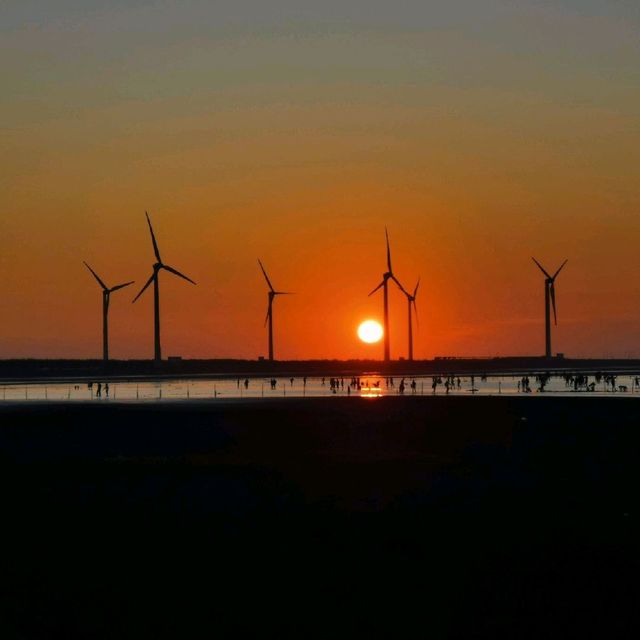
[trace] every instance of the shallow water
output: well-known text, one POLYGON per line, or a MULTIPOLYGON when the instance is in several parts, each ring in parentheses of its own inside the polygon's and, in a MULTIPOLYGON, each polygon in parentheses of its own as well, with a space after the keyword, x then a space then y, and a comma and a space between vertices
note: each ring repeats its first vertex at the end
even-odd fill
POLYGON ((615 378, 615 389, 603 381, 597 382, 593 375, 588 378, 589 383, 595 383, 594 391, 588 393, 583 386, 577 391, 560 376, 555 376, 548 381, 543 392, 539 391, 539 383, 530 375, 531 393, 523 393, 518 384, 522 376, 455 377, 453 385, 446 391, 444 380, 433 389, 433 376, 419 376, 386 378, 376 374, 359 377, 359 384, 353 384, 351 377, 337 378, 338 384, 332 388, 329 377, 287 378, 279 376, 273 389, 268 378, 260 378, 175 379, 128 381, 109 381, 108 396, 103 382, 99 397, 97 378, 91 389, 86 381, 0 385, 0 401, 79 401, 83 400, 106 401, 110 400, 131 401, 234 399, 281 397, 327 397, 346 396, 372 398, 401 394, 400 386, 403 379, 405 384, 404 395, 512 395, 516 394, 535 396, 545 395, 624 396, 640 396, 640 388, 636 388, 634 376, 622 375, 615 378))

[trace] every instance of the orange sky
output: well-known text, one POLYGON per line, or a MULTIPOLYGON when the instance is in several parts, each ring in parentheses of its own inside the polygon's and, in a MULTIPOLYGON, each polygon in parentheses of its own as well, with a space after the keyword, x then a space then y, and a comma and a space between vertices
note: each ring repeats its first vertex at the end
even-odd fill
MULTIPOLYGON (((150 211, 164 260, 199 282, 196 288, 165 273, 161 277, 164 356, 253 358, 266 353, 266 288, 255 259, 261 257, 276 287, 298 293, 275 301, 276 357, 285 358, 381 357, 382 346, 360 344, 354 332, 361 319, 382 317, 382 295, 366 298, 384 272, 384 224, 389 228, 396 274, 410 288, 422 276, 414 356, 540 354, 543 350, 543 279, 529 258, 533 254, 550 270, 570 258, 557 283, 559 321, 553 349, 577 356, 640 356, 639 204, 640 152, 639 44, 634 16, 576 10, 569 1, 558 11, 524 2, 518 11, 494 7, 493 21, 474 23, 451 14, 446 24, 433 25, 418 3, 406 4, 416 17, 405 26, 380 13, 378 25, 328 23, 311 14, 276 28, 264 21, 218 33, 203 26, 206 4, 192 3, 202 12, 165 26, 173 1, 157 11, 157 30, 144 30, 147 8, 131 13, 75 15, 71 9, 36 25, 38 2, 32 16, 16 15, 4 30, 2 65, 9 91, 3 105, 3 152, 0 156, 2 229, 0 233, 0 357, 99 357, 101 292, 81 263, 86 259, 110 285, 133 278, 142 286, 154 260, 143 211, 150 211)), ((152 292, 132 306, 133 288, 113 295, 110 317, 112 358, 152 357, 152 292)), ((406 355, 406 301, 392 289, 392 356, 406 355)))

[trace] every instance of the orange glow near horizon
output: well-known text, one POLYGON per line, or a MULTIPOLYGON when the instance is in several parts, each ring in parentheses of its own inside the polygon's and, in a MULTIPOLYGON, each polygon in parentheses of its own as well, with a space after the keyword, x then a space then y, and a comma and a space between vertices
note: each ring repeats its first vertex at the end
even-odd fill
MULTIPOLYGON (((531 232, 526 239, 512 226, 493 227, 491 242, 469 213, 465 223, 457 222, 450 206, 357 184, 343 184, 344 192, 324 196, 314 191, 298 198, 300 207, 284 213, 267 201, 210 216, 198 210, 197 202, 150 212, 163 260, 198 282, 195 287, 167 273, 160 274, 163 355, 190 358, 256 358, 267 353, 265 284, 255 259, 262 255, 274 285, 297 295, 278 297, 274 304, 274 342, 278 359, 382 358, 371 346, 353 339, 353 329, 362 319, 382 314, 382 293, 367 297, 385 271, 384 223, 390 209, 397 205, 406 212, 389 227, 395 274, 407 289, 422 275, 422 285, 417 297, 419 323, 414 322, 414 354, 416 359, 445 355, 485 356, 541 354, 544 347, 544 280, 530 258, 530 247, 547 245, 546 221, 528 224, 531 232), (348 215, 358 195, 369 191, 371 197, 358 196, 361 211, 368 211, 365 221, 348 215), (243 217, 255 221, 251 227, 240 224, 243 217)), ((9 234, 23 241, 4 248, 0 344, 0 357, 99 357, 101 352, 101 291, 82 263, 86 259, 109 286, 132 279, 136 284, 113 295, 109 312, 112 358, 151 358, 153 354, 153 295, 145 295, 133 306, 130 300, 147 280, 154 258, 143 209, 123 215, 115 203, 107 207, 106 193, 103 213, 73 220, 61 212, 60 222, 25 217, 8 221, 9 234)), ((587 217, 574 229, 555 222, 556 233, 565 238, 561 246, 536 252, 543 264, 559 265, 565 257, 571 258, 557 281, 558 326, 553 328, 553 349, 573 355, 633 355, 636 336, 640 334, 640 291, 634 293, 635 236, 627 228, 611 226, 596 234, 599 223, 587 217), (604 235, 615 249, 616 261, 600 243, 604 235)), ((394 359, 407 356, 407 309, 405 296, 392 283, 389 288, 391 354, 394 359)))

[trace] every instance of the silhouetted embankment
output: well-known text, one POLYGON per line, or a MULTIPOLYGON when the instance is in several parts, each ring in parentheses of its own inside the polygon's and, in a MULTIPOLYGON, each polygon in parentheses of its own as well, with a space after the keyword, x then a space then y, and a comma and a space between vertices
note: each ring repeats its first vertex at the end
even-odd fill
POLYGON ((434 638, 618 637, 630 627, 638 594, 638 494, 640 487, 640 402, 632 398, 458 397, 391 397, 374 400, 340 398, 128 404, 84 403, 0 406, 0 453, 4 546, 0 584, 3 637, 121 638, 125 637, 282 636, 375 635, 403 638, 414 633, 434 638))
POLYGON ((387 363, 377 360, 333 360, 277 361, 271 362, 264 360, 166 360, 158 363, 148 360, 113 360, 106 363, 100 360, 0 360, 0 380, 18 380, 22 381, 60 378, 64 379, 157 377, 162 376, 172 377, 260 376, 337 376, 360 375, 364 373, 376 372, 384 375, 475 374, 538 372, 561 370, 590 371, 629 371, 640 372, 640 360, 630 359, 581 359, 530 357, 505 357, 484 359, 462 358, 437 358, 433 360, 397 360, 387 363))

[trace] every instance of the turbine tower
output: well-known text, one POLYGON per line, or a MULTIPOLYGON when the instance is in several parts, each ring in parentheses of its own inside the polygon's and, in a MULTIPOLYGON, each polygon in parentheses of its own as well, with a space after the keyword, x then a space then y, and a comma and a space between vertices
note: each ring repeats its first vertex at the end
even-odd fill
POLYGON ((551 335, 551 326, 550 307, 553 306, 554 322, 557 326, 557 316, 555 292, 555 281, 560 272, 568 261, 566 259, 552 276, 548 273, 536 259, 532 257, 532 259, 545 276, 545 285, 544 283, 545 293, 545 354, 547 358, 552 358, 551 335))
POLYGON ((385 232, 387 256, 387 270, 383 275, 382 282, 373 290, 368 294, 370 296, 381 288, 383 288, 384 322, 384 361, 389 363, 390 357, 390 343, 389 324, 388 301, 388 279, 394 280, 399 287, 403 289, 401 285, 394 275, 392 269, 388 232, 385 226, 385 232))
POLYGON ((416 317, 416 321, 418 321, 418 315, 416 303, 416 298, 421 279, 419 278, 412 294, 408 293, 395 278, 393 278, 406 297, 408 305, 408 360, 413 362, 413 325, 412 320, 413 312, 415 312, 416 317))
POLYGON ((276 296, 281 295, 291 295, 291 292, 276 291, 272 285, 272 284, 261 261, 258 259, 259 264, 266 281, 269 288, 268 297, 268 306, 265 321, 265 327, 268 322, 268 341, 269 361, 274 361, 273 336, 273 302, 276 296))
POLYGON ((153 273, 142 289, 132 301, 134 304, 153 281, 154 287, 154 359, 157 364, 162 361, 160 334, 160 314, 159 291, 159 272, 163 270, 167 271, 195 285, 195 282, 175 269, 163 263, 160 254, 152 226, 147 211, 145 213, 151 236, 156 262, 153 266, 153 273))
POLYGON ((102 289, 103 299, 103 361, 106 363, 109 359, 108 319, 108 314, 110 299, 110 294, 118 290, 133 284, 134 280, 109 288, 91 267, 87 263, 83 261, 84 264, 94 277, 102 289))

